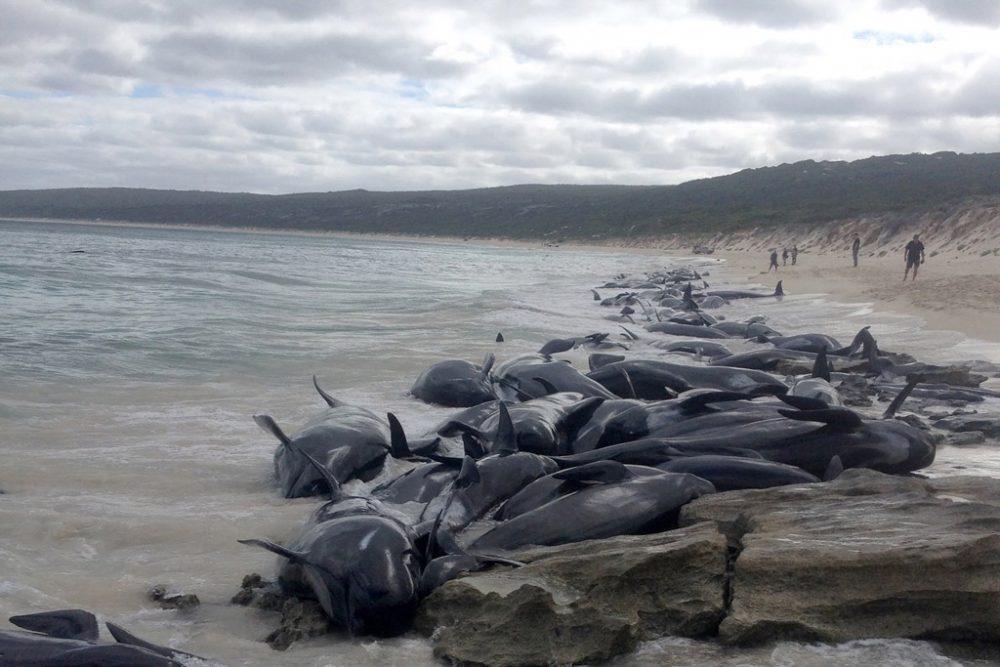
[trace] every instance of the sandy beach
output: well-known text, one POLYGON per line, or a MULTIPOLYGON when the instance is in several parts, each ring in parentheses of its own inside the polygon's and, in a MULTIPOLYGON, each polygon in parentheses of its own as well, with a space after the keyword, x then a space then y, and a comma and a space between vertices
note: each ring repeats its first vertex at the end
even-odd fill
POLYGON ((857 268, 853 267, 850 252, 800 253, 796 265, 786 264, 775 273, 767 274, 768 254, 764 252, 721 250, 712 255, 725 260, 733 275, 745 278, 748 282, 770 284, 781 278, 786 293, 826 293, 836 301, 872 303, 877 310, 917 316, 931 329, 958 331, 972 337, 990 341, 1000 341, 1000 259, 993 256, 979 257, 959 254, 928 257, 916 280, 902 280, 905 267, 902 252, 890 253, 882 257, 862 254, 857 268))

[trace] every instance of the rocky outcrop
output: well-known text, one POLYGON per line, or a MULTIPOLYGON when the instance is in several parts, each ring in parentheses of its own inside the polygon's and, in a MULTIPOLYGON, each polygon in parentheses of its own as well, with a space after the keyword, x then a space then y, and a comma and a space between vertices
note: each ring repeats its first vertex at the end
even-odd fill
POLYGON ((597 663, 633 649, 638 641, 666 635, 701 636, 712 633, 725 614, 723 594, 727 562, 727 539, 712 524, 705 524, 651 536, 631 536, 518 552, 518 559, 528 563, 522 568, 501 568, 455 580, 436 590, 422 604, 417 617, 417 630, 432 636, 436 656, 466 664, 508 667, 531 665, 597 663))
POLYGON ((417 628, 432 637, 436 655, 459 663, 502 667, 599 662, 632 649, 638 641, 664 635, 717 636, 725 643, 744 645, 783 639, 837 642, 865 638, 929 638, 1000 642, 1000 480, 982 477, 927 479, 887 475, 865 470, 848 470, 833 482, 704 496, 682 509, 680 529, 659 535, 624 537, 517 553, 528 565, 471 574, 444 585, 424 601, 418 613, 417 628))
POLYGON ((849 470, 833 483, 706 496, 687 506, 682 513, 682 523, 714 522, 739 547, 730 582, 731 604, 718 632, 722 642, 748 644, 772 640, 843 641, 859 638, 928 638, 1000 641, 1000 487, 1000 481, 981 477, 960 477, 931 480, 888 476, 865 470, 849 470))
POLYGON ((988 413, 979 413, 975 414, 958 414, 945 417, 934 422, 934 426, 941 429, 958 433, 974 431, 982 434, 987 437, 994 438, 1000 437, 1000 415, 988 413))

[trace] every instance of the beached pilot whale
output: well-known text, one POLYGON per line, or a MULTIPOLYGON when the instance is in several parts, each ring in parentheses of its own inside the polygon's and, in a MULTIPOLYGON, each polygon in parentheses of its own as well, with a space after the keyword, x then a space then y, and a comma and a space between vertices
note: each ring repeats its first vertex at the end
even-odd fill
POLYGON ((716 296, 726 300, 773 297, 779 298, 784 296, 782 281, 778 281, 774 291, 771 293, 765 293, 743 290, 716 290, 705 292, 706 296, 716 296))
POLYGON ((446 360, 434 364, 422 372, 410 390, 410 394, 424 402, 450 407, 469 407, 497 398, 490 375, 495 359, 491 352, 486 357, 481 367, 463 360, 446 360))
POLYGON ((329 491, 323 478, 302 454, 307 453, 318 460, 342 483, 356 478, 367 482, 378 474, 386 457, 390 452, 390 436, 388 424, 375 414, 363 408, 344 404, 323 391, 314 377, 314 386, 330 407, 310 421, 298 432, 292 436, 286 435, 273 419, 266 415, 256 415, 252 418, 262 429, 274 435, 281 443, 274 453, 275 473, 284 498, 293 498, 323 494, 329 491))
POLYGON ((559 472, 555 476, 571 479, 578 485, 577 490, 499 524, 482 535, 469 545, 469 552, 497 550, 508 551, 531 545, 556 545, 629 534, 656 532, 672 526, 676 519, 676 510, 691 500, 715 490, 711 483, 691 474, 654 471, 644 474, 636 474, 626 466, 605 460, 597 464, 559 472))
POLYGON ((197 656, 144 641, 111 623, 105 624, 117 643, 110 644, 98 643, 99 631, 96 619, 89 611, 73 609, 23 615, 10 617, 10 622, 26 631, 12 631, 0 630, 0 665, 7 667, 49 666, 58 667, 181 667, 194 664, 209 665, 208 661, 197 656))
POLYGON ((787 389, 786 385, 770 374, 760 371, 722 366, 704 366, 676 364, 661 361, 636 359, 607 364, 587 374, 592 378, 619 396, 630 398, 634 397, 655 400, 671 398, 677 393, 694 388, 707 388, 730 391, 747 392, 769 387, 776 392, 782 392, 787 389))
POLYGON ((315 597, 329 618, 339 627, 353 635, 362 633, 393 637, 407 629, 419 599, 419 583, 423 564, 416 545, 416 534, 405 517, 373 498, 349 496, 342 492, 339 481, 314 457, 303 455, 328 482, 330 500, 315 510, 304 526, 283 546, 264 539, 239 540, 243 544, 258 546, 282 556, 278 572, 278 583, 287 595, 299 597, 315 597))

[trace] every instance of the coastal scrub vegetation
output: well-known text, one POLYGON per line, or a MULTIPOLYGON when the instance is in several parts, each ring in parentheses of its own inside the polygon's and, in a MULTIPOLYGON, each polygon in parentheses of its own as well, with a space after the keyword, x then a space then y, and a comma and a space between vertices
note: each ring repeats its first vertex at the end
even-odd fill
POLYGON ((295 230, 549 240, 554 241, 638 237, 677 233, 712 233, 775 225, 823 223, 862 215, 924 211, 974 197, 1000 195, 1000 154, 944 153, 880 156, 851 162, 810 160, 756 169, 670 186, 567 185, 528 185, 447 191, 378 192, 365 190, 277 195, 115 188, 92 188, 0 191, 0 216, 295 230))

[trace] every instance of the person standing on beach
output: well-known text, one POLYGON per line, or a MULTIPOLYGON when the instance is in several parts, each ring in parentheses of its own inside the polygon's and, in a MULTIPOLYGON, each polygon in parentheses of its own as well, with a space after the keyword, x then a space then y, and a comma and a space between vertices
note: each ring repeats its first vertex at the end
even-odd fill
POLYGON ((787 248, 783 248, 782 257, 782 265, 787 265, 787 261, 789 256, 789 252, 787 248))
POLYGON ((854 267, 858 267, 858 259, 861 242, 859 236, 856 234, 852 243, 852 252, 854 267))
POLYGON ((905 281, 911 269, 913 270, 913 276, 912 281, 916 278, 919 266, 925 260, 924 251, 924 245, 919 239, 919 234, 915 234, 912 239, 906 246, 904 250, 904 255, 906 266, 903 280, 905 281))
POLYGON ((776 273, 778 269, 778 254, 776 249, 771 252, 770 259, 770 264, 768 270, 769 273, 773 268, 776 273))
POLYGON ((793 245, 792 252, 791 250, 791 254, 792 266, 796 265, 798 252, 797 247, 797 245, 793 245))

